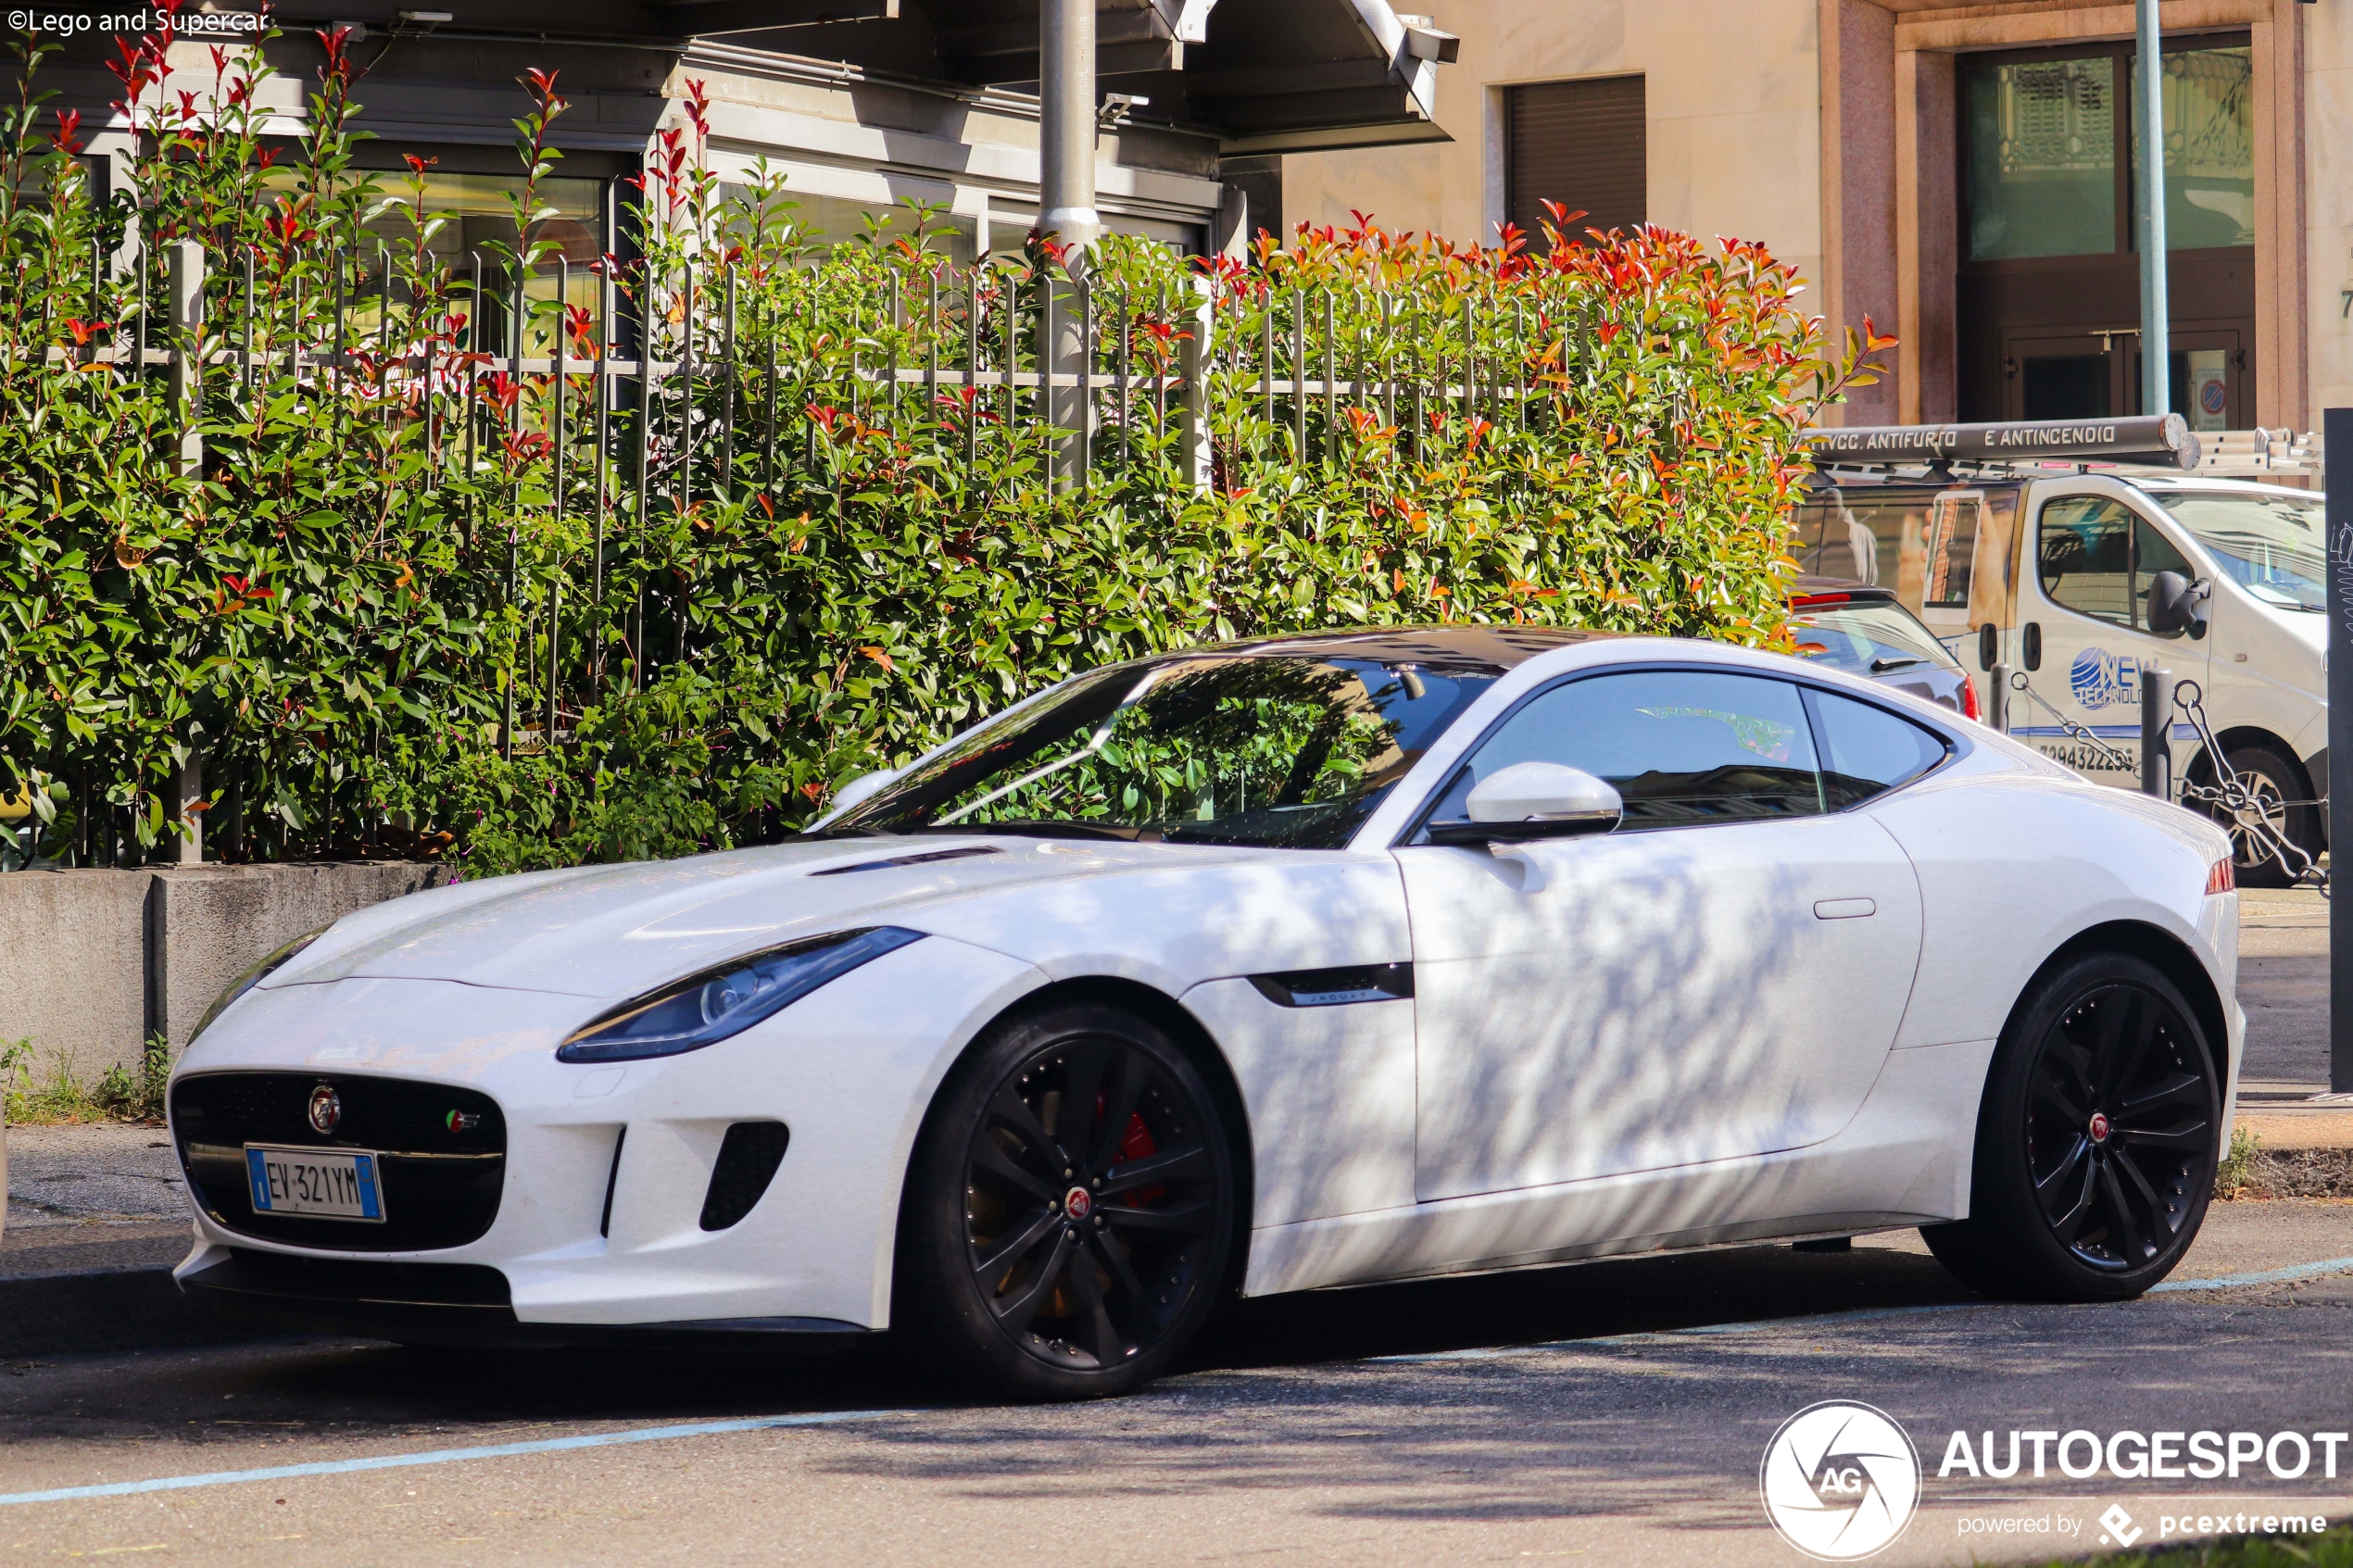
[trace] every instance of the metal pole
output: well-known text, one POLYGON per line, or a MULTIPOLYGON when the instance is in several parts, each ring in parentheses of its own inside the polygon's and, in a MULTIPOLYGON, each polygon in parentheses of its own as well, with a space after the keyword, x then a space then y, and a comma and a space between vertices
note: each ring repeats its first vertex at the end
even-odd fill
POLYGON ((1096 138, 1096 0, 1042 0, 1040 6, 1040 230, 1071 245, 1090 245, 1101 234, 1101 220, 1097 210, 1094 159, 1096 138))
POLYGON ((2165 153, 2159 0, 2136 0, 2138 35, 2135 105, 2141 157, 2140 177, 2135 182, 2141 291, 2142 411, 2145 415, 2170 413, 2170 338, 2168 327, 2168 282, 2165 207, 2165 153))
POLYGON ((2007 734, 2008 730, 2009 668, 2006 663, 1996 662, 1990 668, 1986 721, 1996 733, 2007 734))
MULTIPOLYGON (((1084 279, 1086 251, 1101 235, 1101 220, 1095 205, 1096 0, 1042 0, 1040 10, 1040 229, 1070 248, 1063 260, 1074 279, 1084 279)), ((1047 395, 1040 400, 1050 426, 1066 432, 1050 470, 1050 485, 1056 489, 1083 481, 1087 450, 1088 398, 1081 382, 1087 360, 1086 311, 1075 298, 1072 309, 1050 313, 1041 370, 1049 376, 1047 395)), ((1045 298, 1051 301, 1057 281, 1049 263, 1044 278, 1045 298)))
POLYGON ((2170 725, 2173 683, 2171 671, 2145 665, 2141 671, 2141 736, 2140 785, 2142 792, 2160 799, 2171 799, 2170 725))
MULTIPOLYGON (((2353 843, 2353 792, 2341 801, 2333 788, 2334 759, 2353 754, 2353 485, 2331 486, 2327 493, 2325 517, 2328 540, 2328 603, 2326 664, 2330 776, 2318 782, 2327 801, 2329 844, 2353 843)), ((2353 1093, 2353 898, 2330 901, 2330 1022, 2331 1090, 2337 1093, 2353 1093)), ((2338 443, 2337 451, 2353 451, 2353 408, 2336 408, 2323 411, 2323 440, 2338 443)))

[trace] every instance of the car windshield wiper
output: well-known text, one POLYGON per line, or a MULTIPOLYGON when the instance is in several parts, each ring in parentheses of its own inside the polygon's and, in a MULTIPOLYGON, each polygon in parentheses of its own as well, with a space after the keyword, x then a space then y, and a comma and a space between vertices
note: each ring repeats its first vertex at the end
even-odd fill
POLYGON ((1899 657, 1895 658, 1881 658, 1873 659, 1870 665, 1871 671, 1876 674, 1919 665, 1928 662, 1925 659, 1918 657, 1899 657))

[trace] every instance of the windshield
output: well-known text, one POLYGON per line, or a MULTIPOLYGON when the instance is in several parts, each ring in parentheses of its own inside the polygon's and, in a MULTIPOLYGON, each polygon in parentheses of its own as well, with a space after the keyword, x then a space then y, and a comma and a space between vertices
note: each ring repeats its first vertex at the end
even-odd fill
POLYGON ((1927 628, 1900 608, 1882 602, 1804 608, 1791 618, 1798 655, 1866 677, 1931 666, 1955 669, 1957 663, 1927 628))
POLYGON ((1340 847, 1423 752, 1503 671, 1485 664, 1386 663, 1343 658, 1213 656, 1120 667, 1075 679, 1045 701, 980 728, 830 824, 827 834, 952 831, 1306 847, 1340 847))
POLYGON ((2156 491, 2153 496, 2214 556, 2221 567, 2259 600, 2284 608, 2318 611, 2324 608, 2326 574, 2322 499, 2253 493, 2179 492, 2156 491))

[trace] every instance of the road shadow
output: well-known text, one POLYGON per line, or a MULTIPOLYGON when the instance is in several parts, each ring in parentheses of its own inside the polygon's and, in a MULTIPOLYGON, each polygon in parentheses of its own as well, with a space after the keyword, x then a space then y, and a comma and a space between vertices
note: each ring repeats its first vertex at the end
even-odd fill
MULTIPOLYGON (((296 1432, 361 1437, 461 1434, 471 1443, 538 1424, 709 1419, 790 1412, 967 1405, 968 1396, 930 1377, 883 1335, 868 1348, 833 1355, 550 1350, 460 1352, 299 1336, 200 1349, 61 1356, 2 1363, 0 1445, 57 1437, 137 1437, 189 1445, 296 1432)), ((1974 1300, 1930 1259, 1884 1249, 1801 1254, 1781 1247, 1743 1248, 1277 1297, 1239 1303, 1204 1336, 1173 1375, 1305 1369, 1329 1363, 1753 1322, 1761 1319, 1974 1300)))

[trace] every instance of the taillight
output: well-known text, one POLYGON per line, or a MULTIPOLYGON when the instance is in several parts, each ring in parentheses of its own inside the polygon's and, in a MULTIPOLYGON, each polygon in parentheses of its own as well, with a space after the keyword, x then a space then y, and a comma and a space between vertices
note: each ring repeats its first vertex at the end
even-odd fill
POLYGON ((1982 721, 1982 714, 1972 679, 1965 676, 1960 690, 1960 707, 1962 715, 1969 720, 1982 721))
POLYGON ((2210 869, 2205 890, 2207 896, 2235 892, 2235 883, 2233 862, 2230 857, 2226 856, 2214 862, 2210 869))

